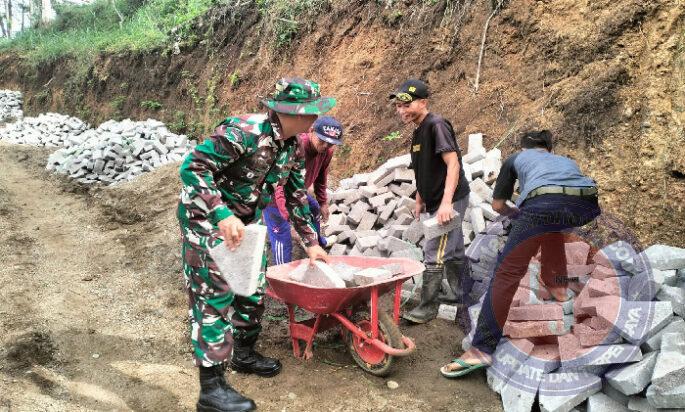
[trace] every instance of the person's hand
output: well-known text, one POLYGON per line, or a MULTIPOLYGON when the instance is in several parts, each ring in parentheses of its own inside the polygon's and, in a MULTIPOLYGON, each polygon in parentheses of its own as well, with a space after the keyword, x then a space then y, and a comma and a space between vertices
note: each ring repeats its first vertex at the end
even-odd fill
POLYGON ((314 245, 306 248, 306 252, 309 257, 310 261, 310 266, 313 265, 316 260, 321 260, 327 263, 329 262, 329 257, 322 247, 318 245, 314 245))
POLYGON ((417 200, 415 204, 414 211, 414 216, 417 221, 420 217, 420 214, 423 212, 425 205, 422 201, 417 200))
POLYGON ((233 252, 240 244, 244 235, 245 227, 241 220, 235 216, 231 216, 220 221, 217 226, 218 226, 219 230, 225 241, 227 247, 233 252))
POLYGON ((438 223, 442 225, 449 223, 454 217, 454 212, 451 204, 441 204, 436 214, 438 223))
POLYGON ((506 213, 506 216, 512 219, 517 217, 521 212, 519 208, 515 206, 513 207, 509 207, 506 213))
POLYGON ((327 203, 320 205, 321 221, 323 223, 327 222, 330 215, 329 206, 327 203))

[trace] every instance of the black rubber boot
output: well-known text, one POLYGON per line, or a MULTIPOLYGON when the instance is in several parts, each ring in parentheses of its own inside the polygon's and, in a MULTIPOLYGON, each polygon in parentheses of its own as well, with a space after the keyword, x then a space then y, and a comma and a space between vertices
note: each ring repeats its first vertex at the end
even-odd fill
POLYGON ((224 368, 218 365, 211 367, 200 367, 200 380, 201 392, 196 406, 198 412, 241 412, 252 411, 256 409, 256 405, 253 400, 244 397, 236 391, 226 382, 224 374, 224 368))
POLYGON ((245 339, 235 339, 234 343, 233 354, 231 362, 231 369, 241 373, 250 373, 265 377, 271 377, 276 375, 281 371, 282 367, 281 363, 278 359, 266 357, 258 353, 254 348, 258 336, 254 337, 245 339))
POLYGON ((463 296, 463 292, 460 287, 460 283, 465 267, 464 261, 447 261, 445 264, 445 282, 443 282, 442 292, 439 296, 439 300, 446 303, 461 303, 463 296), (445 288, 445 283, 447 283, 448 288, 445 288))
POLYGON ((421 324, 429 322, 437 317, 439 303, 437 298, 441 288, 443 273, 443 267, 428 267, 423 273, 421 293, 421 303, 408 313, 403 314, 403 319, 412 323, 421 324))

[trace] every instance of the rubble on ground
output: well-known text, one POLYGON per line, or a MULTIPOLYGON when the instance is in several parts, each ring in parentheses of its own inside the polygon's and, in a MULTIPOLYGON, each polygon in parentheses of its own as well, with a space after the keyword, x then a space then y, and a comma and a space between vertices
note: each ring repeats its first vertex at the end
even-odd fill
POLYGON ((110 184, 131 180, 137 176, 171 162, 181 161, 194 144, 184 135, 177 135, 169 131, 163 123, 152 119, 145 121, 132 121, 128 119, 120 122, 110 121, 103 123, 96 129, 91 129, 70 139, 69 144, 51 154, 46 169, 65 174, 81 183, 88 184, 99 182, 110 184))
MULTIPOLYGON (((21 92, 8 90, 0 90, 0 123, 21 120, 23 117, 23 97, 21 92)), ((0 136, 2 136, 1 131, 0 136)))

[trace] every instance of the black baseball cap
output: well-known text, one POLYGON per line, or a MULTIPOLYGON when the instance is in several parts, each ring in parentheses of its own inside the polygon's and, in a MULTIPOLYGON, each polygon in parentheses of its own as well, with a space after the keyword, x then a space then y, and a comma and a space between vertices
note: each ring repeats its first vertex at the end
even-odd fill
POLYGON ((415 79, 409 79, 402 84, 397 91, 389 95, 389 99, 392 99, 407 103, 411 102, 418 99, 424 99, 428 98, 430 94, 427 85, 423 81, 415 79))

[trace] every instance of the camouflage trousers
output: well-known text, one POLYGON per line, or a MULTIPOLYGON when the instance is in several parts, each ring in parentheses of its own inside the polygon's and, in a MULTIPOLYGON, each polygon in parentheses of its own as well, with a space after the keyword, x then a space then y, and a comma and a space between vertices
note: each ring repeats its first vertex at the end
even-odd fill
POLYGON ((219 242, 216 236, 218 230, 208 221, 195 221, 189 219, 185 207, 181 204, 178 209, 178 217, 181 229, 183 269, 186 289, 188 295, 190 332, 195 365, 208 367, 221 364, 229 360, 232 354, 234 340, 244 340, 257 337, 261 330, 261 320, 264 310, 265 273, 267 261, 265 249, 262 258, 262 271, 260 275, 260 284, 255 294, 248 297, 235 295, 220 273, 207 250, 219 242))

